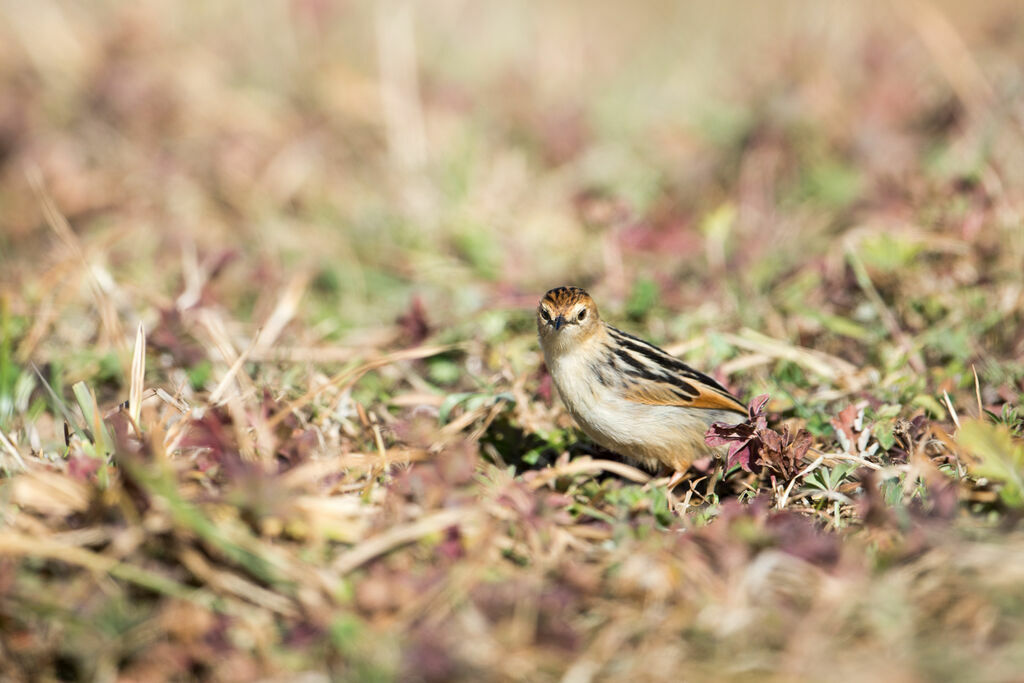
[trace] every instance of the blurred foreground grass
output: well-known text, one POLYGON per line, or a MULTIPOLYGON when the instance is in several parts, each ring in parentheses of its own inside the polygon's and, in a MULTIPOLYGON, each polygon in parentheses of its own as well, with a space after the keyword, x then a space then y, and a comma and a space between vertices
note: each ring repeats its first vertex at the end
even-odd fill
POLYGON ((1021 222, 1024 153, 1021 11, 1010 1, 967 10, 953 3, 643 3, 328 3, 60 3, 0 3, 0 676, 5 680, 248 680, 305 675, 312 680, 508 680, 677 679, 1010 680, 1024 670, 1024 441, 1024 229, 1021 222), (672 501, 650 477, 579 441, 539 362, 531 309, 547 287, 570 283, 588 286, 608 318, 714 373, 746 399, 771 396, 750 469, 697 468, 672 501))

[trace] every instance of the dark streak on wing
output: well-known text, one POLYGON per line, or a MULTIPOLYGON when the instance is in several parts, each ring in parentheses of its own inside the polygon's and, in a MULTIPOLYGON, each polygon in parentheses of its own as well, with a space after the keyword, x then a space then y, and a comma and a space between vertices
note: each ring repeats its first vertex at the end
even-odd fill
POLYGON ((616 356, 632 367, 632 369, 626 370, 627 374, 650 381, 661 382, 671 385, 677 391, 681 391, 690 399, 694 398, 699 395, 699 391, 676 374, 665 371, 657 366, 653 366, 642 359, 635 356, 628 350, 624 348, 619 348, 614 351, 616 356))
POLYGON ((606 387, 610 386, 609 380, 600 363, 591 363, 589 368, 594 374, 601 385, 606 387))
POLYGON ((614 353, 610 349, 605 358, 607 365, 611 368, 612 372, 618 375, 620 371, 619 367, 618 362, 614 353))
POLYGON ((680 400, 687 401, 692 400, 693 396, 688 395, 682 392, 677 389, 673 388, 672 391, 680 400))
POLYGON ((685 392, 688 398, 696 397, 700 392, 687 382, 683 381, 683 377, 703 385, 740 405, 743 405, 719 383, 712 378, 699 372, 655 346, 609 325, 608 330, 621 347, 614 354, 637 370, 628 372, 644 378, 666 382, 685 392), (634 357, 634 353, 639 354, 642 358, 634 357))
POLYGON ((696 370, 652 344, 608 325, 609 332, 623 345, 631 350, 641 354, 658 365, 669 368, 687 377, 698 381, 724 393, 729 393, 722 385, 712 378, 696 370))

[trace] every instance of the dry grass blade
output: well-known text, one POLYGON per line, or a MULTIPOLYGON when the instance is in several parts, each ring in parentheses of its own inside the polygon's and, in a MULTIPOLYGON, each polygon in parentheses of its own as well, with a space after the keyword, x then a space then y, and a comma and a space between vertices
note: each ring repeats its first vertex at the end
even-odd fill
POLYGON ((189 410, 189 405, 179 398, 172 396, 163 389, 157 387, 154 394, 166 404, 174 407, 179 413, 187 413, 189 410))
POLYGON ((126 338, 123 331, 116 307, 97 278, 92 266, 89 262, 76 235, 72 230, 66 218, 60 211, 45 188, 42 173, 35 164, 26 167, 26 175, 40 205, 48 225, 76 258, 85 272, 90 284, 108 338, 123 348, 126 338))
POLYGON ((981 395, 980 384, 975 366, 972 363, 971 368, 974 381, 975 396, 977 404, 977 418, 982 419, 984 415, 984 409, 981 395))
POLYGON ((289 281, 275 307, 263 325, 257 341, 250 353, 264 351, 274 344, 290 321, 294 318, 299 304, 304 294, 310 278, 309 274, 305 272, 299 272, 289 281))
POLYGON ((919 0, 897 0, 889 3, 917 33, 939 68, 972 116, 981 116, 990 111, 995 99, 995 92, 956 27, 937 5, 919 0))
POLYGON ((140 426, 141 408, 145 377, 146 341, 144 326, 140 321, 138 326, 132 359, 131 372, 129 380, 129 412, 132 422, 137 428, 140 426))
POLYGON ((824 461, 827 456, 822 454, 794 476, 787 485, 783 493, 777 500, 776 507, 783 510, 786 507, 789 497, 796 482, 804 478, 818 467, 824 461))
POLYGON ((331 378, 327 383, 310 390, 273 415, 267 422, 269 428, 274 428, 289 414, 304 407, 329 388, 355 384, 366 373, 393 363, 436 356, 459 347, 458 343, 457 344, 419 347, 390 353, 364 363, 358 366, 341 371, 331 378))
POLYGON ((816 350, 799 347, 781 340, 773 339, 749 329, 743 329, 742 335, 722 334, 723 339, 734 346, 773 358, 788 360, 824 378, 834 382, 842 382, 856 388, 863 384, 856 366, 846 361, 816 350))
POLYGON ((395 526, 380 534, 364 540, 351 549, 336 558, 331 564, 332 570, 342 575, 349 573, 372 559, 405 544, 416 541, 426 536, 440 532, 452 526, 466 527, 474 522, 476 513, 472 510, 451 509, 434 513, 406 525, 395 526))
POLYGON ((892 338, 897 342, 904 351, 910 364, 914 370, 920 374, 925 374, 926 370, 923 359, 901 327, 896 317, 882 298, 873 282, 851 239, 849 239, 845 247, 847 260, 850 265, 859 286, 871 302, 892 338))
POLYGON ((275 592, 262 587, 232 572, 213 567, 198 551, 186 549, 179 555, 183 566, 199 579, 216 590, 265 608, 275 613, 288 616, 298 616, 298 609, 291 601, 275 592))
POLYGON ((9 454, 11 460, 3 463, 3 468, 9 471, 13 469, 18 469, 25 470, 27 466, 19 451, 4 432, 0 429, 0 444, 8 456, 9 454), (10 462, 14 463, 17 467, 12 467, 10 462))
POLYGON ((960 425, 958 414, 947 391, 943 391, 943 404, 956 427, 959 431, 960 425))
POLYGON ((371 453, 360 453, 356 452, 341 454, 326 459, 312 460, 289 470, 281 475, 281 481, 288 488, 310 486, 323 479, 329 479, 345 473, 352 469, 363 469, 367 471, 387 463, 404 465, 429 459, 430 455, 427 450, 418 448, 388 448, 383 455, 379 452, 371 453))
POLYGON ((88 508, 90 497, 88 488, 82 483, 57 473, 38 468, 34 468, 17 477, 5 487, 5 492, 15 504, 47 515, 64 516, 82 513, 88 508))
POLYGON ((169 578, 107 556, 78 547, 67 545, 51 540, 28 536, 10 531, 0 530, 0 553, 10 556, 25 556, 58 561, 79 566, 97 574, 108 574, 114 577, 163 594, 197 603, 205 607, 211 607, 213 603, 212 598, 206 591, 188 587, 169 578))
POLYGON ((211 394, 209 400, 211 404, 215 405, 221 402, 236 377, 254 349, 258 346, 262 330, 258 330, 249 345, 234 361, 211 394))
POLYGON ((567 464, 551 467, 541 471, 530 483, 530 487, 536 489, 560 477, 573 475, 582 473, 607 471, 634 482, 643 484, 653 480, 650 475, 638 469, 620 462, 605 460, 578 459, 567 464))

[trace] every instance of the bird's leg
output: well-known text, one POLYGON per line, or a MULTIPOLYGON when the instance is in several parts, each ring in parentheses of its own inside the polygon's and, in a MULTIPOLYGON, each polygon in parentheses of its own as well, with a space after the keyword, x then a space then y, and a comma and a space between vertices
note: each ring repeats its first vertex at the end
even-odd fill
POLYGON ((680 470, 676 470, 672 474, 665 488, 666 500, 670 514, 682 516, 682 512, 678 509, 679 501, 673 493, 673 490, 683 478, 685 472, 680 470))
POLYGON ((723 473, 722 470, 722 466, 720 462, 716 462, 715 466, 711 475, 708 480, 705 495, 706 500, 716 493, 717 484, 723 473))

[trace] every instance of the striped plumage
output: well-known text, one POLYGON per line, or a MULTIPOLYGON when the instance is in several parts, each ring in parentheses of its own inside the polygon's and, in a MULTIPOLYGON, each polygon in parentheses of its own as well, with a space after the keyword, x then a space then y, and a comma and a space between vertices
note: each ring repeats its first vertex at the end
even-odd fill
POLYGON ((538 332, 547 365, 563 403, 586 434, 597 443, 630 458, 651 469, 665 466, 681 474, 697 458, 716 452, 703 441, 707 427, 714 422, 738 423, 747 415, 744 405, 717 382, 655 346, 604 323, 592 299, 584 290, 574 287, 561 287, 551 290, 542 298, 537 311, 538 332))

